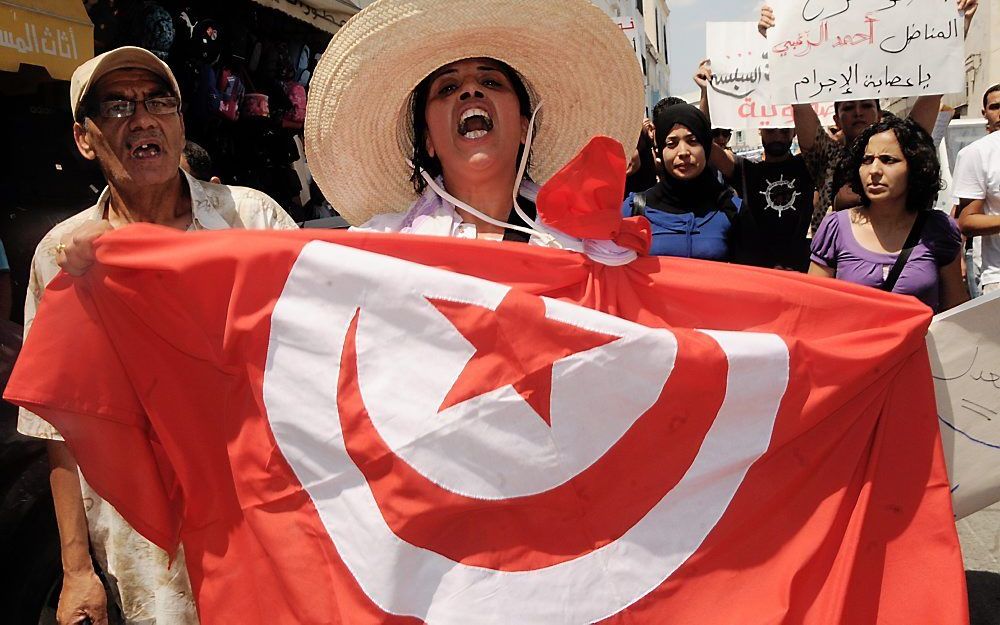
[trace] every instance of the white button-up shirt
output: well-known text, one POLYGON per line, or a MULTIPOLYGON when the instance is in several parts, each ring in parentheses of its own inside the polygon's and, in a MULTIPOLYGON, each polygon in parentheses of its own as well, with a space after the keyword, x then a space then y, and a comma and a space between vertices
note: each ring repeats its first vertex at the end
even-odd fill
MULTIPOLYGON (((114 508, 95 493, 81 476, 81 483, 91 545, 99 562, 117 593, 127 622, 163 625, 188 625, 198 622, 191 589, 182 554, 171 566, 167 554, 134 531, 114 508)), ((201 182, 182 171, 190 192, 192 207, 192 222, 188 230, 255 229, 295 229, 298 225, 276 202, 264 193, 252 189, 201 182)), ((106 188, 93 206, 55 226, 40 242, 33 257, 25 306, 24 334, 28 334, 46 285, 60 272, 56 260, 56 247, 62 237, 87 221, 105 219, 110 191, 106 188)), ((22 408, 19 413, 18 430, 23 434, 40 439, 63 440, 54 427, 36 415, 22 408)))

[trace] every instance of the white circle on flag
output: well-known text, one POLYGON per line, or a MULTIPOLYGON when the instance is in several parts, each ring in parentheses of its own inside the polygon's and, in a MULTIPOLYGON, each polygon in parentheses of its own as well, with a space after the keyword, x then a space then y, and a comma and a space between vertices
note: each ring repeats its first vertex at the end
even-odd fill
POLYGON ((621 339, 559 360, 553 366, 550 426, 509 386, 491 391, 438 413, 442 402, 475 350, 451 323, 428 301, 427 296, 457 302, 465 302, 495 310, 510 288, 484 281, 471 287, 463 281, 446 280, 434 285, 429 293, 419 294, 399 288, 393 297, 367 298, 358 322, 358 379, 371 421, 390 449, 426 478, 449 491, 481 499, 504 499, 541 493, 565 483, 604 455, 657 400, 675 360, 677 343, 671 332, 656 330, 578 306, 545 298, 547 318, 621 339), (417 331, 427 339, 416 340, 417 331))
MULTIPOLYGON (((337 382, 348 326, 356 313, 395 305, 401 310, 430 294, 462 292, 464 302, 496 308, 507 288, 475 278, 334 244, 313 242, 304 247, 273 310, 263 391, 271 427, 281 452, 312 499, 339 555, 367 596, 384 611, 442 624, 495 623, 591 623, 619 613, 659 586, 694 553, 722 517, 752 464, 767 450, 777 412, 788 382, 788 349, 779 336, 759 333, 707 332, 727 355, 728 373, 725 399, 691 466, 676 486, 619 539, 574 559, 536 570, 508 572, 463 564, 399 539, 386 523, 364 475, 348 455, 337 409, 337 382)), ((432 359, 393 360, 386 371, 365 370, 365 360, 375 358, 384 341, 391 353, 413 356, 412 350, 398 349, 400 340, 446 346, 454 338, 447 324, 422 326, 401 315, 381 316, 384 327, 358 328, 358 357, 362 392, 370 406, 378 403, 371 395, 392 387, 376 380, 424 375, 432 359)), ((618 328, 624 337, 655 335, 609 317, 567 304, 548 302, 547 313, 554 318, 618 328)), ((435 410, 421 414, 397 403, 394 413, 380 415, 380 432, 419 432, 426 420, 440 417, 435 410)), ((503 487, 490 471, 480 471, 479 481, 465 484, 500 495, 503 487)), ((577 456, 582 465, 600 448, 621 438, 612 428, 601 442, 577 456)), ((458 375, 465 361, 447 350, 434 356, 459 361, 433 366, 458 375)), ((547 482, 525 476, 531 471, 515 467, 523 488, 537 488, 547 482)), ((429 456, 415 455, 423 473, 435 465, 429 456)), ((606 392, 614 388, 613 372, 603 371, 606 392)), ((471 423, 462 436, 475 437, 475 419, 471 423)), ((482 428, 482 438, 496 436, 490 427, 482 428)), ((565 441, 588 447, 578 435, 565 441)), ((406 446, 419 446, 423 439, 415 436, 406 446)), ((563 470, 558 483, 574 477, 563 470)), ((435 402, 422 398, 422 409, 435 402)), ((553 430, 557 420, 553 397, 553 430)), ((460 485, 463 477, 449 474, 460 485)), ((477 443, 490 449, 491 441, 477 443)))

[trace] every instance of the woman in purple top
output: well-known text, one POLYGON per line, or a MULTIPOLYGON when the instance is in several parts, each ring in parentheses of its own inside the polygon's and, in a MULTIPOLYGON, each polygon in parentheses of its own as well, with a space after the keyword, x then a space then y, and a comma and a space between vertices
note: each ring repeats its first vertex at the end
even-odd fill
POLYGON ((961 244, 960 234, 954 219, 932 208, 940 188, 940 167, 931 136, 912 120, 888 116, 861 134, 852 146, 845 173, 852 187, 862 199, 863 206, 830 214, 824 220, 813 238, 810 274, 831 277, 882 289, 921 211, 924 217, 918 240, 891 291, 915 296, 937 312, 951 308, 967 300, 968 296, 961 274, 959 255, 961 244))

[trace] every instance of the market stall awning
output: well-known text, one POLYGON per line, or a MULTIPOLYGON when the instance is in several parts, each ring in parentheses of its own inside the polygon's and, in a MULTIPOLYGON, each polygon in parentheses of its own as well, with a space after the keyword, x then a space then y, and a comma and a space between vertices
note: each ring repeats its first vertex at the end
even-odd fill
POLYGON ((346 21, 360 10, 356 3, 346 0, 255 0, 259 5, 279 10, 291 16, 304 21, 315 27, 330 33, 336 33, 346 21))
POLYGON ((18 71, 22 64, 38 65, 45 68, 54 79, 69 80, 74 70, 81 64, 94 56, 93 27, 81 0, 0 0, 0 71, 18 71))

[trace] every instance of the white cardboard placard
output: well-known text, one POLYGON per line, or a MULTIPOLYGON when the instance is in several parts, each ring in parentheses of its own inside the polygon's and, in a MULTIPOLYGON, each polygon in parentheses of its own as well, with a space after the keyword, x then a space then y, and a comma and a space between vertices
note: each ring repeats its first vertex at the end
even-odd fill
POLYGON ((1000 500, 1000 292, 978 298, 935 317, 928 333, 927 340, 945 456, 951 485, 956 518, 967 516, 1000 500))
POLYGON ((768 31, 769 57, 774 96, 777 101, 796 103, 885 98, 962 92, 965 88, 964 22, 953 0, 772 0, 776 25, 768 31))
MULTIPOLYGON (((708 22, 706 26, 706 55, 712 62, 713 76, 708 91, 710 108, 714 127, 738 129, 769 128, 789 128, 794 126, 792 105, 779 103, 772 98, 768 62, 768 41, 759 34, 756 22, 708 22)), ((833 125, 834 110, 831 103, 813 104, 823 126, 833 125)))

